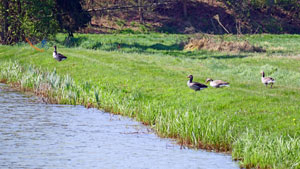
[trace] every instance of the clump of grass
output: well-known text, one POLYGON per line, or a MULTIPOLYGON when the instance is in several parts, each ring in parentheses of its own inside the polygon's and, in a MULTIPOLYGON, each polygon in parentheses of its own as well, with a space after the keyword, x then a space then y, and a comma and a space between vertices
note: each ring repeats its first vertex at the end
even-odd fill
POLYGON ((86 106, 91 105, 99 105, 100 103, 99 95, 96 95, 96 88, 95 92, 96 98, 91 100, 92 95, 90 91, 92 89, 88 81, 80 85, 75 85, 74 80, 67 75, 65 76, 61 76, 57 74, 56 69, 51 72, 43 72, 39 69, 32 66, 25 67, 21 67, 17 62, 5 62, 0 65, 1 70, 0 75, 0 79, 7 79, 1 81, 3 82, 10 83, 13 87, 18 89, 22 91, 32 91, 37 95, 43 98, 43 100, 49 103, 71 104, 75 105, 78 104, 82 104, 86 106))
POLYGON ((274 136, 274 134, 270 133, 267 134, 263 132, 258 133, 252 130, 248 130, 243 133, 239 139, 233 144, 233 158, 239 159, 239 157, 244 157, 241 159, 241 166, 245 168, 300 168, 300 158, 299 154, 300 150, 300 141, 299 137, 295 136, 274 136), (278 159, 283 159, 280 161, 276 160, 278 159), (265 153, 267 152, 273 152, 271 153, 265 153))
POLYGON ((216 41, 215 39, 207 37, 206 37, 199 38, 191 38, 187 44, 184 47, 185 50, 200 50, 202 49, 211 51, 230 52, 236 52, 234 53, 241 52, 264 52, 266 51, 262 48, 257 46, 252 45, 247 41, 243 41, 239 42, 235 41, 216 41))

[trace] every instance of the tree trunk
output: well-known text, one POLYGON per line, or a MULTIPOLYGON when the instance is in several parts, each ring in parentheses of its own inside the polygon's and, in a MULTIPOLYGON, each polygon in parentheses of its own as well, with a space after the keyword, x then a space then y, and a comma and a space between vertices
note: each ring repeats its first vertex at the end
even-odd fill
POLYGON ((275 0, 267 0, 267 13, 270 14, 272 13, 272 10, 275 2, 273 1, 275 0))
MULTIPOLYGON (((17 39, 18 37, 17 41, 22 41, 25 39, 22 37, 21 22, 22 21, 18 20, 17 26, 16 31, 17 29, 17 36, 18 34, 17 39)), ((18 9, 17 10, 18 14, 16 14, 20 17, 24 16, 22 14, 22 9, 20 0, 17 0, 17 5, 18 9)))
POLYGON ((143 9, 142 4, 143 6, 143 0, 138 0, 138 5, 139 15, 139 19, 141 23, 144 23, 143 13, 143 9))
POLYGON ((8 37, 7 33, 8 35, 8 26, 9 28, 8 19, 8 14, 7 10, 9 6, 8 0, 3 0, 3 7, 4 13, 3 18, 4 16, 3 20, 4 24, 3 22, 3 31, 2 36, 3 36, 2 38, 3 44, 7 44, 8 37))
MULTIPOLYGON (((0 27, 0 44, 3 43, 4 35, 4 17, 3 18, 1 17, 0 20, 1 24, 2 23, 0 27)), ((4 16, 4 10, 5 9, 1 9, 0 12, 0 16, 3 16, 4 16)), ((1 6, 3 7, 4 6, 2 1, 0 5, 1 6)))
POLYGON ((74 37, 73 32, 71 31, 68 32, 68 37, 74 37))
POLYGON ((183 13, 185 18, 186 18, 188 14, 187 13, 187 0, 182 0, 183 6, 183 13))

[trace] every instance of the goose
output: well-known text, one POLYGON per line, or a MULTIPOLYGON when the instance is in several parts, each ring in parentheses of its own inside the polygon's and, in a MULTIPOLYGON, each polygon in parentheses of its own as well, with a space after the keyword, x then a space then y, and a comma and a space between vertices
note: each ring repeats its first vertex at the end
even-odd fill
POLYGON ((265 75, 264 71, 261 71, 262 77, 261 76, 261 81, 264 85, 265 83, 266 88, 268 84, 270 84, 272 89, 272 85, 276 82, 274 81, 276 80, 271 77, 265 77, 265 75))
POLYGON ((60 62, 61 61, 66 59, 68 58, 60 53, 57 53, 57 48, 58 47, 54 46, 53 58, 60 62))
POLYGON ((196 91, 199 91, 203 89, 207 88, 207 86, 203 84, 197 82, 193 82, 193 76, 191 75, 190 74, 187 78, 191 79, 187 81, 187 83, 188 87, 196 91))
POLYGON ((210 78, 208 78, 207 80, 206 78, 206 83, 210 82, 210 86, 214 87, 215 88, 224 87, 225 86, 229 87, 229 83, 221 80, 214 80, 210 78))

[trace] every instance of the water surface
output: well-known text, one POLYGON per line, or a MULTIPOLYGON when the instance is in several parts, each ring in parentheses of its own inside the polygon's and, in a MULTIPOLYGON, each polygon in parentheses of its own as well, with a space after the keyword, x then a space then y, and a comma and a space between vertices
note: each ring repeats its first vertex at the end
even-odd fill
POLYGON ((180 169, 185 168, 210 169, 226 169, 239 168, 236 162, 232 161, 231 156, 223 154, 208 152, 200 150, 182 149, 173 140, 160 138, 150 131, 148 127, 128 118, 99 111, 95 109, 87 109, 81 106, 59 105, 41 103, 37 97, 23 94, 18 92, 3 90, 0 86, 0 168, 83 168, 101 168, 106 169, 123 168, 134 168, 139 169, 156 168, 176 168, 180 169))

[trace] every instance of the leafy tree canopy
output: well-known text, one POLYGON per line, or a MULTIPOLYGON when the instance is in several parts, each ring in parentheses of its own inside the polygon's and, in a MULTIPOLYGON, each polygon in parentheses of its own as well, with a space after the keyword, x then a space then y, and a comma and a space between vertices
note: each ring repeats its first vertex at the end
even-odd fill
POLYGON ((0 44, 14 44, 20 42, 25 41, 25 38, 29 38, 35 41, 39 41, 45 38, 53 38, 58 31, 67 31, 71 35, 75 31, 84 26, 90 21, 90 17, 88 13, 83 10, 81 6, 80 0, 74 0, 70 1, 66 0, 0 0, 0 44))
POLYGON ((73 33, 78 30, 82 27, 86 26, 86 25, 91 19, 91 17, 87 11, 83 10, 82 6, 83 0, 71 0, 73 1, 67 0, 56 0, 56 8, 57 16, 56 18, 61 28, 61 29, 66 30, 69 34, 69 36, 73 36, 73 33))

